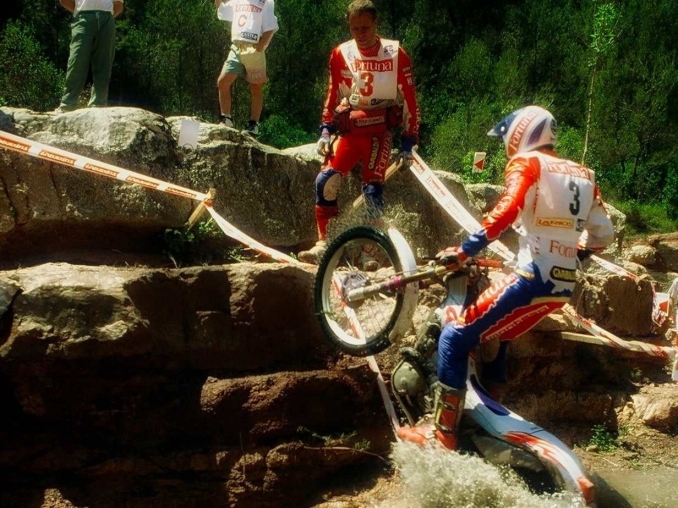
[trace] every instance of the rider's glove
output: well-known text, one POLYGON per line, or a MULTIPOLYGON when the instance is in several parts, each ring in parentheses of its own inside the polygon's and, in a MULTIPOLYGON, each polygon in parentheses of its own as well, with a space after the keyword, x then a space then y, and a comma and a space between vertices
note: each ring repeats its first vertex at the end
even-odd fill
POLYGON ((582 249, 578 248, 577 251, 577 257, 581 263, 582 262, 585 261, 595 253, 595 251, 590 249, 586 249, 586 248, 582 249))
POLYGON ((413 136, 403 136, 401 140, 401 150, 399 156, 406 164, 412 157, 412 151, 416 144, 416 138, 413 136))
POLYGON ((437 264, 444 265, 449 265, 455 263, 464 263, 469 257, 465 254, 460 246, 456 246, 452 247, 449 247, 437 253, 436 256, 437 264))
POLYGON ((317 142, 316 148, 318 155, 325 156, 329 153, 331 140, 330 139, 330 132, 328 128, 322 128, 320 137, 317 142))

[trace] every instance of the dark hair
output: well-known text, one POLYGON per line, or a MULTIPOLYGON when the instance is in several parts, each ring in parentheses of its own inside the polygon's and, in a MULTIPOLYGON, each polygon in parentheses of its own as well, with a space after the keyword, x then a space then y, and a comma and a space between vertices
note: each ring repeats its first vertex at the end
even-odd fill
POLYGON ((354 0, 348 7, 346 17, 347 21, 351 17, 357 15, 365 14, 370 14, 375 21, 378 17, 377 10, 374 4, 371 0, 354 0))

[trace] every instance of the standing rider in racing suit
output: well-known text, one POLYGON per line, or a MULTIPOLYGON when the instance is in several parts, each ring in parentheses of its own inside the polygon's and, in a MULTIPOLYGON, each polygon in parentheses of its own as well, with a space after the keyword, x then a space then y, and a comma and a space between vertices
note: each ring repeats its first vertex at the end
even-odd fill
POLYGON ((382 187, 391 152, 392 137, 391 128, 403 125, 400 157, 410 159, 413 146, 418 142, 419 117, 410 58, 397 41, 380 38, 376 33, 378 21, 376 8, 370 0, 357 0, 348 5, 347 16, 352 39, 337 46, 331 53, 329 64, 330 72, 328 89, 322 115, 321 135, 317 143, 318 154, 325 156, 325 162, 316 179, 316 202, 315 211, 319 240, 310 250, 299 252, 299 260, 317 264, 326 250, 326 239, 329 220, 338 214, 337 194, 342 180, 358 162, 362 162, 362 189, 369 212, 379 217, 383 209, 382 187), (331 142, 330 134, 340 134, 335 147, 331 142))
POLYGON ((484 221, 480 230, 472 235, 459 247, 451 247, 437 255, 442 263, 461 262, 477 254, 512 225, 520 235, 517 265, 514 272, 489 287, 464 311, 459 319, 446 325, 441 334, 438 347, 438 384, 435 395, 434 426, 403 427, 399 433, 403 439, 425 444, 435 429, 435 437, 445 448, 458 449, 457 430, 464 407, 468 353, 479 344, 496 338, 502 341, 513 340, 536 325, 540 320, 569 301, 575 284, 577 258, 583 259, 595 251, 601 250, 613 241, 614 230, 596 185, 593 171, 574 162, 560 158, 553 151, 556 135, 556 122, 550 112, 538 106, 528 106, 511 114, 494 127, 487 135, 503 138, 509 160, 505 172, 505 191, 498 203, 484 221))

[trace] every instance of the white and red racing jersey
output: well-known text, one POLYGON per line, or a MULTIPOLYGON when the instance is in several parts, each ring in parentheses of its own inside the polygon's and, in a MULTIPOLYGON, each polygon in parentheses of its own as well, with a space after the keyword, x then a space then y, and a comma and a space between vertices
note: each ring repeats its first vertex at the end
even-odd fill
POLYGON ((481 230, 469 237, 461 247, 467 255, 475 255, 490 242, 498 238, 508 227, 513 226, 521 236, 518 255, 517 266, 528 272, 533 272, 532 263, 537 266, 544 279, 550 278, 558 285, 558 281, 574 283, 578 249, 602 250, 614 240, 614 230, 596 184, 594 171, 569 160, 558 158, 555 153, 546 151, 533 151, 514 156, 508 163, 505 173, 506 190, 495 207, 483 221, 481 230))
POLYGON ((354 109, 374 109, 385 108, 397 104, 403 107, 403 136, 412 136, 418 140, 420 119, 410 58, 397 41, 377 38, 377 44, 368 50, 360 50, 352 39, 334 48, 330 56, 329 65, 329 79, 328 90, 323 109, 322 124, 332 124, 335 109, 345 97, 354 109))

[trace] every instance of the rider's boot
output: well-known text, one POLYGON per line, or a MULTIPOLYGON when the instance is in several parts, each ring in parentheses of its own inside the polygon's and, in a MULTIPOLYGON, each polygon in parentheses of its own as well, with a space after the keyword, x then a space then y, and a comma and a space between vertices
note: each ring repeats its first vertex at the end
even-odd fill
POLYGON ((426 420, 421 421, 415 426, 402 426, 397 430, 397 434, 400 439, 417 444, 417 445, 424 446, 432 442, 435 438, 435 427, 429 418, 426 420))
POLYGON ((318 240, 315 245, 308 250, 298 252, 298 259, 303 262, 311 264, 319 264, 322 258, 327 250, 327 242, 324 240, 318 240))
POLYGON ((459 449, 458 435, 458 431, 464 407, 466 390, 453 388, 438 382, 434 411, 435 437, 446 449, 455 450, 459 449))

